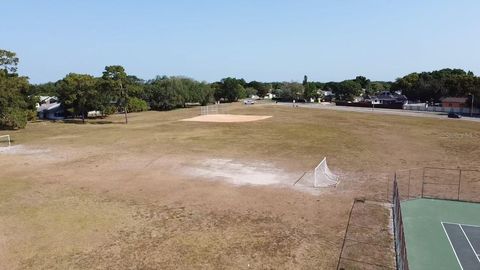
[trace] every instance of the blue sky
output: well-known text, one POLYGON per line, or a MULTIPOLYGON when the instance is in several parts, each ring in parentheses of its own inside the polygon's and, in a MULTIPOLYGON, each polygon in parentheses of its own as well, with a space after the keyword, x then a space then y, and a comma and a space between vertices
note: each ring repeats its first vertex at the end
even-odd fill
POLYGON ((336 1, 228 0, 128 1, 114 0, 11 1, 1 0, 0 48, 17 52, 20 59, 19 73, 30 77, 33 83, 56 81, 70 72, 85 73, 99 76, 106 65, 121 64, 131 74, 147 79, 160 75, 184 75, 198 80, 215 81, 228 76, 264 81, 301 81, 306 73, 312 81, 338 81, 362 75, 374 80, 391 80, 415 71, 428 71, 447 67, 467 69, 480 75, 480 1, 404 0, 340 0, 336 1))

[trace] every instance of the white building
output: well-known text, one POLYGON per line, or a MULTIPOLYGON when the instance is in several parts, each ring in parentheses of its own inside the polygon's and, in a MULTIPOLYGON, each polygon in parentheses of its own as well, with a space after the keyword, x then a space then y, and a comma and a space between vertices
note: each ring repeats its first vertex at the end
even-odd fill
POLYGON ((266 99, 271 99, 275 97, 275 95, 271 93, 269 93, 263 98, 266 99))
POLYGON ((40 96, 39 99, 40 99, 39 104, 38 102, 36 106, 37 114, 38 118, 43 119, 57 120, 61 120, 65 118, 65 114, 63 108, 59 102, 58 103, 58 98, 53 96, 40 96))

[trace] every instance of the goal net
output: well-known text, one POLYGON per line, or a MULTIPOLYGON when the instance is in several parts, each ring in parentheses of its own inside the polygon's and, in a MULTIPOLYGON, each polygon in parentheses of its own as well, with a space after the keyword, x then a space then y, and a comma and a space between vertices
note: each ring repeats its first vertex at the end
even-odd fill
POLYGON ((225 114, 226 112, 226 104, 215 104, 213 105, 201 106, 201 115, 220 114, 225 114))
POLYGON ((11 146, 11 144, 10 135, 0 135, 0 147, 7 147, 11 146))
POLYGON ((314 170, 314 187, 324 187, 335 186, 338 182, 338 176, 331 172, 327 165, 326 156, 314 170))

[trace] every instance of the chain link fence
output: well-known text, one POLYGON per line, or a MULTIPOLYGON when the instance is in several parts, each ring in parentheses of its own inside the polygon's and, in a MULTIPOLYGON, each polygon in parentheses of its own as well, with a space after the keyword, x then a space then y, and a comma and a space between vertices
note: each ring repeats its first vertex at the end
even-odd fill
POLYGON ((400 200, 405 200, 419 198, 425 198, 473 202, 480 202, 480 170, 456 168, 425 167, 407 170, 397 171, 395 175, 398 186, 400 200))
POLYGON ((395 242, 396 264, 398 270, 409 270, 408 260, 404 230, 402 215, 401 207, 401 203, 397 181, 395 175, 394 179, 393 190, 392 204, 394 235, 395 242))
POLYGON ((369 193, 361 199, 355 199, 352 205, 338 262, 337 269, 388 269, 409 270, 408 260, 401 206, 402 201, 420 198, 424 198, 472 202, 480 202, 480 170, 459 168, 423 167, 397 171, 393 174, 384 174, 377 176, 373 182, 371 176, 367 176, 360 182, 364 187, 368 187, 369 193), (385 225, 385 220, 392 223, 385 225))
POLYGON ((407 270, 409 269, 401 207, 401 202, 406 200, 422 198, 459 201, 470 202, 480 202, 480 170, 456 168, 426 167, 397 171, 394 176, 392 194, 392 205, 396 260, 398 270, 407 270))

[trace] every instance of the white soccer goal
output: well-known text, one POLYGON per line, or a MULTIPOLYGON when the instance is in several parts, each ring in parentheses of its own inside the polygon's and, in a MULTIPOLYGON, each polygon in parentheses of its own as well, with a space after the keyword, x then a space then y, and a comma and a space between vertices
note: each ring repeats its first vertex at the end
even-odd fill
POLYGON ((215 104, 213 105, 201 106, 201 115, 220 114, 225 114, 226 112, 226 104, 215 104))
POLYGON ((10 135, 1 135, 0 138, 0 147, 8 147, 6 146, 10 147, 11 145, 10 135))
POLYGON ((324 187, 335 186, 338 182, 338 176, 331 172, 327 165, 326 156, 314 170, 314 187, 324 187))

